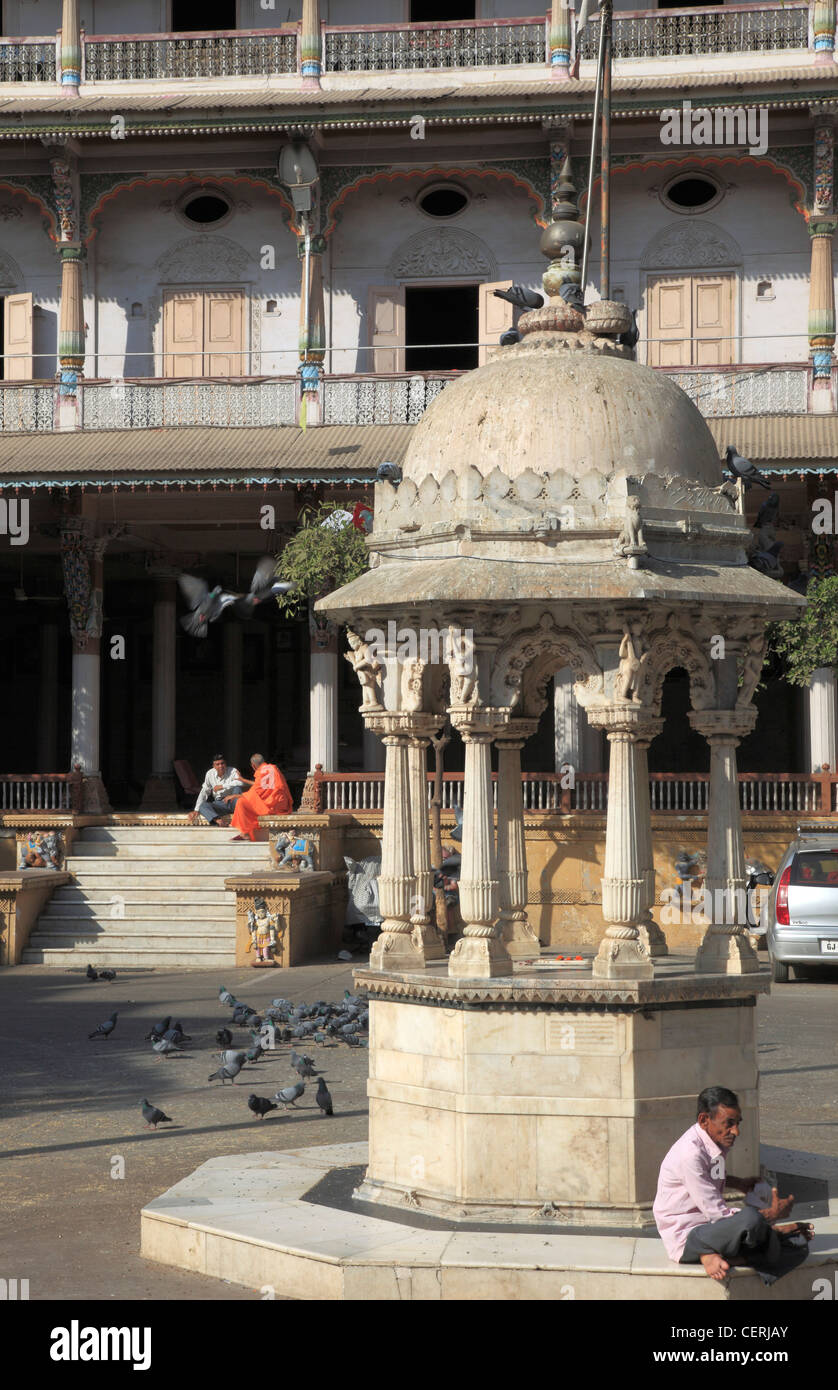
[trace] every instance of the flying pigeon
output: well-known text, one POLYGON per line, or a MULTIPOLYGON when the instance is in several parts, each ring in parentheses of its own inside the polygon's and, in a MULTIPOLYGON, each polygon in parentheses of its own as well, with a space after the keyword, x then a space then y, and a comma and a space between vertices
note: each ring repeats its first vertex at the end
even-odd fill
POLYGON ((772 491, 761 505, 757 514, 756 527, 761 528, 767 525, 774 525, 778 519, 779 511, 779 497, 777 493, 772 491))
POLYGON ((113 1012, 105 1022, 99 1024, 97 1028, 88 1036, 89 1040, 100 1036, 108 1038, 115 1028, 118 1015, 117 1012, 113 1012))
POLYGON ((318 1087, 315 1100, 318 1106, 325 1116, 333 1116, 333 1105, 331 1096, 325 1082, 321 1076, 318 1083, 318 1087))
POLYGON ((208 1077, 208 1082, 217 1079, 221 1079, 223 1085, 225 1081, 229 1079, 235 1085, 235 1078, 239 1073, 242 1068, 241 1063, 227 1062, 215 1072, 208 1077))
POLYGON ((269 1112, 278 1108, 276 1103, 268 1099, 260 1097, 252 1093, 248 1098, 248 1106, 257 1118, 261 1119, 269 1112))
POLYGON ((305 1092, 305 1083, 301 1080, 299 1083, 279 1090, 275 1095, 274 1100, 286 1107, 290 1105, 295 1108, 295 1103, 305 1092))
POLYGON ((584 294, 580 285, 571 280, 566 280, 560 285, 558 293, 560 298, 570 307, 574 308, 583 314, 585 313, 584 294))
POLYGON ((770 485, 752 462, 739 454, 734 446, 728 445, 726 449, 726 465, 729 471, 736 477, 744 480, 746 487, 754 483, 770 491, 770 485))
POLYGON ((295 588, 295 584, 279 581, 276 577, 276 562, 273 556, 265 556, 258 563, 251 582, 249 593, 237 602, 236 610, 241 616, 249 617, 257 606, 272 597, 287 593, 295 588))
POLYGON ((378 466, 375 477, 375 481, 386 481, 391 483, 397 487, 402 479, 402 470, 400 465, 393 462, 385 461, 378 466))
POLYGON ((494 296, 503 300, 522 310, 534 310, 544 306, 544 298, 541 294, 527 289, 520 285, 513 285, 508 289, 493 289, 494 296))
POLYGON ((181 625, 189 634, 197 638, 206 638, 209 624, 218 619, 226 608, 242 599, 244 595, 234 592, 226 592, 220 584, 211 589, 205 580, 185 573, 178 576, 178 582, 191 612, 180 619, 181 625))
POLYGON ((290 1058, 292 1068, 297 1071, 301 1078, 309 1078, 317 1075, 312 1059, 306 1055, 300 1056, 292 1050, 290 1058))
POLYGON ((91 964, 88 964, 86 972, 86 978, 90 981, 96 981, 99 977, 98 972, 93 968, 91 964))
POLYGON ((176 1043, 164 1038, 162 1038, 152 1043, 153 1050, 161 1056, 166 1057, 172 1054, 180 1051, 176 1043))
POLYGON ((159 1109, 151 1105, 148 1100, 144 1098, 141 1104, 141 1110, 147 1126, 156 1129, 157 1125, 162 1122, 172 1123, 172 1120, 159 1109))
POLYGON ((99 979, 107 981, 113 981, 116 977, 116 972, 112 969, 103 969, 99 971, 99 979))
POLYGON ((229 1046, 233 1040, 233 1036, 231 1031, 227 1027, 217 1030, 215 1037, 219 1046, 224 1047, 229 1046))

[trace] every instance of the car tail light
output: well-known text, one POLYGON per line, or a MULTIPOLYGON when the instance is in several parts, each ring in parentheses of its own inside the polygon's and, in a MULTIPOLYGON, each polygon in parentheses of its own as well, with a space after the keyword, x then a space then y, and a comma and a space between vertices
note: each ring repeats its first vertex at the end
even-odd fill
POLYGON ((777 925, 788 926, 789 921, 788 891, 791 874, 791 865, 784 870, 779 881, 776 898, 775 913, 777 925))

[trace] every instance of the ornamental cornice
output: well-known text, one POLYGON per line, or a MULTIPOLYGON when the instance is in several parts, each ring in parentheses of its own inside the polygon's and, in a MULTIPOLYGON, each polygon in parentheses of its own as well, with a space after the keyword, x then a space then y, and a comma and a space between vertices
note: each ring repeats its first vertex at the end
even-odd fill
POLYGON ((695 710, 688 711, 688 718, 692 728, 711 742, 715 739, 723 742, 733 740, 737 741, 751 733, 757 721, 757 709, 751 705, 733 709, 695 710))
POLYGON ((581 974, 571 977, 557 970, 551 979, 522 973, 487 981, 457 980, 447 976, 413 975, 358 968, 353 975, 355 988, 370 999, 402 1003, 431 1003, 447 1007, 502 1006, 581 1007, 601 1006, 625 1012, 626 1006, 648 1008, 667 1003, 694 1004, 739 1001, 745 1005, 771 990, 768 971, 746 976, 710 975, 662 975, 643 980, 603 981, 581 974))

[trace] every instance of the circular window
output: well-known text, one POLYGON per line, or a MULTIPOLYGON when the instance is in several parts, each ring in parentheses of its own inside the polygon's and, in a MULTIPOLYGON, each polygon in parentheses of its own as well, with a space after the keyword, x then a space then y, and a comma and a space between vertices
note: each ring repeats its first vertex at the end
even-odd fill
POLYGON ((682 212, 691 212, 702 211, 714 205, 722 197, 722 190, 716 182, 701 174, 687 174, 676 178, 667 185, 663 192, 663 201, 675 210, 682 212))
POLYGON ((469 202, 469 196, 465 191, 454 185, 436 185, 425 189, 417 195, 417 206, 427 215, 434 218, 452 218, 464 210, 469 202))
POLYGON ((217 222, 226 217, 230 210, 230 205, 221 197, 213 193, 201 193, 185 202, 182 208, 183 215, 190 221, 198 224, 205 225, 217 222))

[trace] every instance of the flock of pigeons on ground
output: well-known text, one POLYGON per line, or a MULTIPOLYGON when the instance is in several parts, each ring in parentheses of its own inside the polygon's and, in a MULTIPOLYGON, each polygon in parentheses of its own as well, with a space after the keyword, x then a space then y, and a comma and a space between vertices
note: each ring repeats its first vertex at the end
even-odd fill
MULTIPOLYGON (((364 999, 345 991, 343 999, 335 1004, 320 1000, 308 1004, 277 998, 260 1014, 220 985, 218 1001, 232 1010, 231 1022, 234 1027, 247 1030, 251 1041, 250 1046, 235 1048, 232 1030, 225 1026, 216 1031, 215 1041, 222 1050, 219 1055, 220 1065, 208 1078, 208 1082, 235 1083, 240 1072, 249 1064, 256 1064, 266 1051, 261 1030, 265 1024, 273 1025, 275 1042, 307 1040, 325 1047, 336 1047, 342 1042, 351 1047, 368 1046, 369 1011, 364 999)), ((291 1049, 289 1061, 300 1080, 277 1090, 272 1100, 252 1092, 248 1098, 248 1109, 260 1120, 272 1110, 294 1108, 305 1092, 307 1079, 318 1079, 315 1103, 325 1118, 334 1114, 332 1097, 323 1075, 316 1069, 314 1058, 291 1049)), ((184 1045, 194 1040, 184 1030, 181 1022, 166 1015, 144 1036, 158 1057, 165 1059, 182 1052, 184 1045)), ((158 1124, 174 1122, 164 1112, 143 1097, 141 1108, 147 1128, 157 1129, 158 1124)), ((109 1038, 117 1026, 118 1012, 114 1011, 87 1036, 89 1040, 109 1038)), ((114 979, 114 971, 95 971, 88 965, 86 979, 114 979)))

